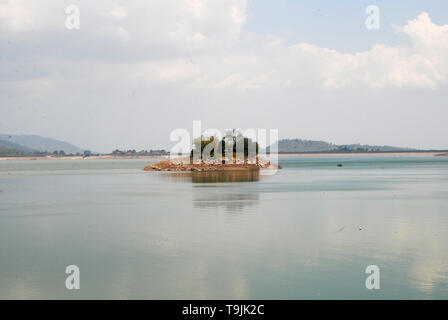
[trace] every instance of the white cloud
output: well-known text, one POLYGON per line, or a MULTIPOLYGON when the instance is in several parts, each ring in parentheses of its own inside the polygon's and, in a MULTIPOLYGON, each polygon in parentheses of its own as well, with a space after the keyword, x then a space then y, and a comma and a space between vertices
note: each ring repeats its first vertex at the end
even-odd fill
MULTIPOLYGON (((119 40, 115 45, 118 50, 129 52, 151 52, 155 51, 162 52, 172 51, 174 52, 202 50, 206 48, 219 48, 236 42, 245 19, 246 0, 174 0, 154 1, 136 0, 132 1, 118 0, 112 2, 105 0, 90 1, 86 0, 77 0, 76 5, 80 8, 81 28, 78 36, 83 40, 87 46, 100 50, 104 43, 119 40), (123 50, 120 41, 125 33, 132 42, 125 44, 129 47, 123 50)), ((0 36, 9 37, 16 32, 21 32, 22 36, 31 35, 35 36, 52 37, 55 46, 59 45, 60 38, 71 38, 69 32, 65 27, 65 5, 59 1, 45 0, 38 1, 16 0, 0 0, 0 36)))
POLYGON ((371 50, 352 54, 342 54, 335 51, 304 44, 295 46, 297 54, 303 56, 312 55, 314 61, 320 65, 321 81, 325 87, 332 88, 364 86, 372 88, 404 87, 429 88, 433 89, 445 84, 448 70, 445 62, 448 57, 448 25, 438 26, 431 22, 428 13, 422 13, 415 19, 410 21, 403 27, 397 29, 410 36, 412 47, 387 46, 380 44, 374 45, 371 50))
MULTIPOLYGON (((359 118, 349 122, 363 123, 365 112, 358 107, 365 102, 364 92, 370 93, 371 106, 365 109, 379 122, 385 118, 378 114, 378 93, 394 92, 393 104, 400 104, 404 92, 432 94, 435 115, 418 114, 420 100, 408 98, 408 105, 414 103, 407 121, 408 128, 415 128, 418 117, 426 120, 425 132, 433 131, 432 139, 446 136, 444 127, 438 125, 447 115, 442 106, 448 74, 448 25, 438 25, 432 22, 428 14, 423 13, 396 29, 411 40, 407 46, 376 44, 369 51, 346 53, 304 42, 292 44, 285 36, 249 34, 244 28, 248 15, 247 0, 166 0, 162 1, 76 0, 81 12, 81 30, 67 30, 65 26, 65 4, 55 0, 0 0, 0 106, 2 131, 19 133, 24 129, 31 133, 59 136, 65 132, 68 140, 75 134, 85 140, 76 143, 87 146, 95 135, 98 144, 91 149, 102 150, 104 141, 109 140, 106 151, 118 141, 125 145, 130 134, 141 137, 141 130, 162 132, 174 123, 181 125, 192 118, 206 117, 209 109, 223 111, 222 115, 209 117, 232 125, 240 119, 251 122, 256 118, 265 126, 278 119, 276 126, 290 127, 291 137, 296 131, 299 123, 311 138, 335 140, 333 133, 341 129, 338 142, 346 143, 351 134, 333 123, 346 121, 344 114, 333 110, 333 100, 338 99, 338 108, 347 108, 346 113, 359 118), (315 126, 323 121, 322 113, 332 114, 326 125, 315 126), (352 98, 356 93, 359 100, 341 99, 347 91, 352 98), (232 113, 244 111, 248 113, 236 119, 232 113), (72 119, 86 125, 81 131, 72 119), (273 104, 279 111, 276 115, 272 111, 273 104), (281 112, 291 114, 287 120, 281 112), (251 109, 256 106, 256 116, 251 109)), ((409 140, 409 146, 417 139, 422 146, 424 138, 416 134, 411 138, 395 129, 395 124, 403 119, 403 110, 397 110, 383 143, 391 143, 390 136, 409 140)), ((377 132, 371 128, 357 142, 376 143, 377 132)), ((358 132, 365 130, 367 126, 359 124, 358 132)), ((165 136, 158 134, 153 139, 163 140, 165 136)))
POLYGON ((14 31, 19 31, 28 30, 35 26, 35 20, 31 11, 30 8, 22 3, 18 3, 11 1, 7 1, 0 4, 0 25, 14 31))
POLYGON ((411 47, 390 46, 379 44, 374 45, 369 51, 353 53, 341 53, 335 50, 321 48, 309 43, 300 43, 290 46, 286 46, 283 41, 270 38, 262 39, 251 53, 254 59, 241 63, 236 56, 232 59, 224 59, 220 64, 225 72, 217 82, 221 85, 233 83, 236 89, 243 87, 261 89, 271 86, 284 87, 305 87, 309 86, 334 90, 341 88, 357 88, 361 87, 378 89, 385 88, 425 88, 434 89, 446 84, 448 69, 448 25, 438 26, 431 22, 428 14, 423 13, 414 20, 409 21, 406 25, 398 29, 410 37, 411 47), (269 80, 258 86, 252 86, 251 82, 262 77, 269 80))
POLYGON ((439 49, 446 50, 448 46, 448 25, 438 26, 433 23, 430 18, 428 13, 423 12, 415 19, 408 22, 405 26, 401 27, 395 27, 400 31, 408 35, 416 48, 422 51, 432 51, 435 49, 439 49))
MULTIPOLYGON (((65 59, 91 62, 95 58, 98 62, 116 58, 126 65, 139 60, 142 65, 163 60, 161 69, 168 70, 166 76, 149 73, 147 78, 157 78, 161 81, 184 79, 192 80, 186 84, 201 87, 247 90, 265 89, 271 87, 313 87, 333 90, 343 88, 427 88, 434 89, 446 84, 448 68, 448 25, 438 26, 432 22, 428 14, 423 13, 403 26, 395 28, 408 36, 411 41, 410 47, 389 46, 381 44, 374 45, 368 52, 344 53, 307 43, 300 43, 288 46, 281 37, 246 37, 242 30, 247 14, 246 0, 190 0, 186 1, 170 0, 159 2, 134 1, 129 3, 125 1, 110 2, 103 0, 95 2, 80 0, 78 5, 81 10, 81 29, 74 40, 68 40, 75 35, 64 28, 64 9, 57 1, 36 2, 17 0, 0 2, 0 34, 9 39, 12 33, 20 32, 26 41, 28 35, 30 39, 50 38, 47 45, 52 44, 59 54, 58 64, 65 59), (234 45, 244 41, 252 41, 242 49, 234 45), (190 61, 195 67, 186 67, 190 61), (179 64, 183 58, 187 63, 179 64)), ((36 44, 34 54, 48 65, 49 56, 54 56, 54 51, 36 44)), ((117 81, 123 77, 117 74, 117 81)), ((115 62, 111 67, 118 67, 115 62)))
POLYGON ((122 7, 121 6, 117 6, 115 5, 108 13, 111 18, 116 20, 120 21, 126 18, 128 15, 127 11, 122 7))

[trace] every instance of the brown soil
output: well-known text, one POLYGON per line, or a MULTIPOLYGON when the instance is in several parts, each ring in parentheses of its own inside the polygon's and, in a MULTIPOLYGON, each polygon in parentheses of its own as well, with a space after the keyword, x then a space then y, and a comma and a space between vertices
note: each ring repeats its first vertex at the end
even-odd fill
POLYGON ((257 170, 261 168, 276 168, 280 170, 281 166, 271 165, 273 164, 263 162, 259 162, 259 164, 198 164, 180 163, 176 163, 170 160, 164 160, 147 166, 142 170, 149 171, 196 171, 200 172, 205 171, 223 171, 246 170, 257 170))

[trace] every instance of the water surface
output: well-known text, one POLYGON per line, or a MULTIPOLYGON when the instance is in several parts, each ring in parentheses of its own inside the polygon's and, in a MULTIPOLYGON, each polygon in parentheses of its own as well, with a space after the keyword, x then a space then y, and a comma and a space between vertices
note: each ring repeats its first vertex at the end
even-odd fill
POLYGON ((145 172, 141 170, 150 160, 78 160, 0 161, 0 298, 43 299, 109 298, 178 299, 307 299, 448 298, 448 157, 285 157, 280 160, 284 168, 274 176, 252 173, 193 173, 145 172), (65 267, 72 264, 79 266, 81 273, 81 289, 70 291, 65 288, 65 267), (380 269, 380 290, 367 290, 365 286, 365 267, 376 264, 380 269))

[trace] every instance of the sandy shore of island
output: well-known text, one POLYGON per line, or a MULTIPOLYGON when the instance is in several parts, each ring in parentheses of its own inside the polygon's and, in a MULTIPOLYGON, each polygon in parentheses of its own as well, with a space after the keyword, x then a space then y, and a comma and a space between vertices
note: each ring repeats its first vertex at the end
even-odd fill
POLYGON ((173 160, 166 160, 151 164, 142 169, 145 171, 187 171, 198 172, 221 171, 238 171, 242 170, 246 171, 248 170, 271 169, 281 169, 281 166, 272 164, 269 162, 263 160, 259 160, 258 163, 235 164, 231 163, 224 164, 216 163, 200 163, 193 164, 189 163, 189 159, 185 159, 181 160, 178 159, 177 161, 173 160))

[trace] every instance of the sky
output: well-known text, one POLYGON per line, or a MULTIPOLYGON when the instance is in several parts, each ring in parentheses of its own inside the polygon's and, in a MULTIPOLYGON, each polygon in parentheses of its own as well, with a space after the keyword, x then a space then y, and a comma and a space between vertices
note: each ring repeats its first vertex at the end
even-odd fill
POLYGON ((134 0, 122 1, 0 0, 0 133, 17 134, 36 134, 70 142, 80 147, 101 152, 109 152, 115 149, 169 149, 176 143, 169 140, 173 129, 182 128, 192 132, 194 120, 200 120, 203 128, 278 129, 279 137, 322 140, 338 144, 356 143, 432 149, 448 149, 448 93, 448 3, 444 1, 397 0, 393 1, 318 0, 308 1, 278 0, 175 0, 153 1, 134 0), (379 8, 379 29, 366 28, 366 20, 372 15, 365 10, 370 4, 379 8), (72 11, 65 12, 70 4, 79 8, 79 29, 73 27, 72 11))

